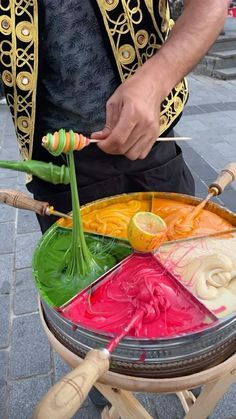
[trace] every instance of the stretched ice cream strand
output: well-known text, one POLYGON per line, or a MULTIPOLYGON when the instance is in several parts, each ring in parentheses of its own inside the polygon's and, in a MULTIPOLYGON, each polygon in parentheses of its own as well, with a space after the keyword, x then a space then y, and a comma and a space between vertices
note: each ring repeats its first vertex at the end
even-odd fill
MULTIPOLYGON (((72 215, 73 219, 71 241, 61 261, 61 265, 58 266, 57 275, 60 279, 66 283, 66 287, 62 284, 58 294, 58 299, 64 303, 65 293, 67 291, 73 296, 80 290, 86 287, 94 280, 100 277, 105 271, 109 269, 112 265, 108 258, 101 255, 93 255, 90 251, 85 239, 82 222, 77 184, 73 151, 77 148, 76 144, 80 139, 75 135, 73 131, 65 132, 65 130, 60 130, 59 135, 54 135, 49 134, 43 141, 44 146, 53 156, 59 156, 62 152, 67 155, 68 166, 70 181, 72 204, 72 215)), ((81 137, 82 144, 86 141, 81 137)))

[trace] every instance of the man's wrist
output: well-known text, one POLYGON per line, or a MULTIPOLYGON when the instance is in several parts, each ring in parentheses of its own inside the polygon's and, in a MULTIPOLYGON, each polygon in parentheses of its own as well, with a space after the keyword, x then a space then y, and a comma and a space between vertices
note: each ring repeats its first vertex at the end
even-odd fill
POLYGON ((165 53, 160 50, 159 52, 146 62, 141 69, 141 77, 145 78, 151 83, 152 87, 155 92, 156 96, 159 97, 161 103, 165 99, 176 84, 180 81, 176 77, 176 73, 173 68, 173 67, 165 55, 165 53))

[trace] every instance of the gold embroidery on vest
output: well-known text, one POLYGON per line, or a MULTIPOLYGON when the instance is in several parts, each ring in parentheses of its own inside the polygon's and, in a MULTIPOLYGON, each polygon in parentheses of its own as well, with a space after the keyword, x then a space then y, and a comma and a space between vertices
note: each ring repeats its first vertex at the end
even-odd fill
POLYGON ((38 12, 36 0, 10 0, 5 2, 5 7, 0 0, 0 29, 2 41, 0 43, 0 63, 3 69, 2 75, 2 79, 7 88, 7 100, 12 114, 17 136, 20 151, 24 159, 30 159, 32 155, 36 106, 36 95, 38 63, 38 12))
POLYGON ((141 3, 141 0, 132 1, 128 0, 110 1, 108 5, 108 0, 97 0, 98 5, 103 18, 104 23, 113 53, 116 60, 117 66, 121 80, 123 81, 130 76, 135 73, 138 67, 144 63, 154 52, 154 50, 159 49, 163 43, 162 39, 159 43, 155 33, 148 33, 147 28, 139 29, 139 25, 143 22, 143 15, 141 3), (130 55, 132 48, 132 52, 131 56, 133 57, 133 51, 135 51, 135 60, 124 60, 124 55, 130 55), (122 9, 122 13, 118 14, 115 20, 113 16, 116 8, 122 9), (146 44, 141 46, 140 40, 142 39, 139 35, 142 31, 146 44), (139 50, 145 47, 149 50, 146 54, 139 50), (127 46, 127 36, 129 36, 131 45, 127 46), (121 48, 123 52, 123 56, 120 55, 121 48), (122 47, 126 44, 126 50, 122 47), (111 2, 112 6, 112 11, 111 8, 111 2))
POLYGON ((152 19, 152 22, 156 32, 157 33, 161 43, 161 46, 164 42, 164 37, 159 27, 158 26, 157 22, 155 18, 153 2, 153 0, 144 0, 148 9, 149 12, 152 19))
POLYGON ((136 36, 136 42, 139 48, 143 48, 147 45, 149 37, 148 32, 145 30, 140 30, 136 33, 135 38, 136 36))
POLYGON ((166 16, 167 0, 159 0, 159 13, 162 18, 164 18, 166 16))
POLYGON ((168 35, 169 23, 170 19, 170 15, 169 2, 166 1, 168 0, 159 0, 159 12, 160 16, 162 19, 161 27, 161 31, 166 33, 166 35, 165 39, 166 39, 168 35))
POLYGON ((104 6, 106 10, 110 11, 117 7, 117 6, 119 2, 119 0, 104 0, 104 6))
POLYGON ((153 0, 144 0, 145 3, 148 10, 150 14, 154 14, 153 7, 153 0))
POLYGON ((4 16, 0 16, 0 22, 1 32, 5 35, 10 35, 12 31, 12 24, 11 19, 6 15, 2 15, 4 16))
MULTIPOLYGON (((156 53, 163 45, 168 35, 171 25, 169 6, 167 0, 159 0, 159 17, 154 16, 154 9, 153 0, 131 0, 96 0, 101 13, 110 43, 116 62, 117 68, 122 82, 129 77, 134 74, 138 67, 144 63, 156 53), (150 29, 147 26, 140 29, 140 24, 142 24, 144 7, 146 7, 149 15, 150 23, 150 29), (127 36, 131 43, 127 44, 127 36), (159 19, 160 26, 159 28, 157 18, 159 19)), ((172 90, 166 99, 162 103, 160 118, 160 130, 161 134, 171 127, 174 121, 181 113, 187 100, 188 94, 187 81, 183 80, 172 90)))

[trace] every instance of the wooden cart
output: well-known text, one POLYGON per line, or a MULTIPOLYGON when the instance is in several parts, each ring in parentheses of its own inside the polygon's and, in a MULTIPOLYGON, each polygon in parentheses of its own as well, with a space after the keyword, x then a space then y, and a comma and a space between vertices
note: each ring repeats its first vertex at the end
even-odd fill
MULTIPOLYGON (((102 419, 151 419, 151 417, 145 409, 134 396, 131 392, 172 393, 176 393, 180 400, 185 411, 185 419, 205 419, 214 409, 216 405, 230 386, 236 379, 236 354, 215 367, 191 375, 173 378, 161 379, 156 379, 133 377, 119 374, 109 371, 102 375, 95 384, 96 388, 109 400, 112 406, 110 409, 105 408, 101 415, 102 419), (201 393, 197 399, 194 396, 190 390, 198 386, 203 386, 201 393)), ((55 385, 42 400, 37 407, 34 414, 34 419, 43 419, 47 418, 54 419, 71 418, 83 402, 85 398, 83 388, 90 386, 89 375, 89 368, 83 368, 84 360, 80 358, 59 342, 49 329, 45 321, 42 310, 40 305, 40 317, 45 332, 53 348, 63 359, 74 370, 55 385), (77 368, 80 364, 82 367, 78 373, 77 368)), ((92 368, 96 368, 95 364, 92 368)))

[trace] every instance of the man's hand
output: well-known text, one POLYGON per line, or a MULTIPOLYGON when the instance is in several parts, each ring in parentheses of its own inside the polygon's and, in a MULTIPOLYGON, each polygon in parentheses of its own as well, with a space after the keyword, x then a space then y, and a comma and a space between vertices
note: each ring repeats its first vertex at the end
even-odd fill
POLYGON ((160 105, 162 100, 158 91, 158 81, 156 83, 145 74, 141 68, 135 74, 118 87, 107 103, 106 108, 106 123, 104 129, 99 133, 93 133, 91 137, 103 140, 98 146, 105 152, 111 154, 120 154, 124 155, 131 160, 144 159, 150 151, 155 141, 159 136, 160 105))
POLYGON ((93 134, 92 137, 103 140, 99 146, 104 152, 112 154, 122 154, 132 160, 145 158, 149 152, 155 140, 159 135, 159 127, 160 107, 161 103, 171 90, 202 58, 217 37, 224 24, 227 14, 228 0, 184 0, 185 7, 183 13, 174 26, 167 41, 157 53, 151 58, 132 76, 119 87, 108 101, 107 106, 106 124, 102 132, 93 134))

